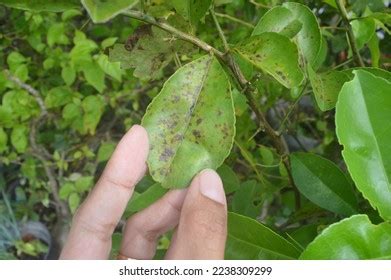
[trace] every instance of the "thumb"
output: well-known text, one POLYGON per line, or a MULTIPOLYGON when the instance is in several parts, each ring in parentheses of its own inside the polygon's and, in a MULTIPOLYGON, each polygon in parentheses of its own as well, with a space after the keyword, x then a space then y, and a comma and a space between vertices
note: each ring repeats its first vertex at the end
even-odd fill
POLYGON ((223 259, 227 232, 227 210, 226 199, 221 179, 214 170, 206 169, 194 178, 190 186, 183 205, 178 227, 166 256, 166 259, 223 259))

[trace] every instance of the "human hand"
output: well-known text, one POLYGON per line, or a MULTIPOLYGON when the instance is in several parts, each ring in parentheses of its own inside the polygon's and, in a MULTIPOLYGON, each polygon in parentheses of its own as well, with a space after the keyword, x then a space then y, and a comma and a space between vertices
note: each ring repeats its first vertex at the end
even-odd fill
MULTIPOLYGON (((137 213, 128 219, 125 226, 120 251, 121 258, 145 259, 152 259, 155 254, 157 243, 159 236, 172 229, 176 229, 165 257, 167 259, 223 259, 227 232, 227 208, 225 195, 221 179, 214 170, 204 170, 194 178, 188 189, 172 190, 149 207, 137 213)), ((135 124, 126 134, 119 143, 96 185, 75 214, 69 236, 59 259, 107 259, 111 249, 111 237, 133 193, 135 185, 144 175, 147 169, 146 162, 149 149, 147 130, 135 124)))

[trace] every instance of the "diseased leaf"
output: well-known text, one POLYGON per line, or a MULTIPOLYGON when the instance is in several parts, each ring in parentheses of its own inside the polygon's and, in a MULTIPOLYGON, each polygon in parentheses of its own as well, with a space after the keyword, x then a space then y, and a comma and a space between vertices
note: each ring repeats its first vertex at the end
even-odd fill
POLYGON ((353 214, 357 213, 357 201, 352 187, 343 172, 332 162, 315 154, 307 153, 293 153, 290 157, 292 168, 292 174, 295 184, 301 193, 311 201, 317 205, 323 208, 338 214, 349 216, 353 214))
POLYGON ((321 37, 320 28, 317 20, 315 16, 311 10, 306 6, 299 3, 291 2, 285 2, 282 6, 289 9, 294 15, 298 20, 302 22, 303 26, 299 33, 297 35, 299 49, 303 54, 306 60, 312 65, 314 65, 320 49, 321 49, 321 37))
POLYGON ((299 59, 296 45, 290 41, 288 37, 275 33, 266 32, 259 35, 254 36, 246 40, 236 47, 235 50, 245 59, 255 66, 271 75, 285 87, 290 88, 300 85, 304 77, 299 65, 299 59))
POLYGON ((0 4, 4 4, 4 5, 9 7, 40 12, 42 11, 59 12, 74 8, 79 8, 80 4, 79 0, 23 0, 0 0, 0 4))
POLYGON ((235 213, 229 212, 228 215, 228 235, 225 252, 225 259, 241 259, 245 260, 254 259, 297 259, 301 252, 292 244, 290 242, 267 227, 255 220, 235 213))
POLYGON ((368 199, 372 206, 376 208, 384 219, 391 220, 391 151, 389 143, 391 136, 391 122, 387 122, 391 115, 391 83, 382 78, 377 77, 363 70, 354 70, 354 79, 343 86, 339 96, 336 108, 336 130, 339 142, 343 147, 342 155, 347 165, 349 171, 357 187, 362 193, 364 197, 368 199))
POLYGON ((87 11, 91 18, 94 23, 103 23, 108 21, 116 16, 120 13, 130 8, 138 2, 137 0, 113 0, 109 1, 103 0, 81 0, 81 2, 87 11))
POLYGON ((279 6, 275 7, 269 10, 260 20, 254 30, 252 35, 258 35, 265 32, 275 32, 297 40, 297 44, 300 51, 308 62, 313 66, 315 66, 317 56, 321 47, 321 35, 319 25, 315 16, 307 6, 297 3, 291 2, 287 2, 279 6))
POLYGON ((160 78, 163 74, 163 70, 173 59, 176 51, 178 54, 188 52, 192 47, 187 43, 176 40, 174 40, 170 34, 157 28, 144 25, 137 30, 129 37, 126 45, 115 44, 113 49, 110 52, 110 56, 109 60, 112 62, 120 62, 122 70, 123 69, 135 68, 133 75, 143 80, 151 80, 160 78))
POLYGON ((230 85, 227 77, 222 67, 214 57, 206 55, 182 67, 167 80, 161 91, 149 105, 142 121, 142 125, 147 129, 150 141, 150 151, 148 161, 149 171, 155 181, 160 182, 164 188, 186 188, 193 176, 203 169, 208 168, 216 168, 220 166, 229 153, 232 146, 235 129, 235 118, 230 85))
POLYGON ((327 228, 312 242, 307 247, 300 257, 300 259, 317 260, 346 260, 371 259, 375 260, 382 259, 391 259, 391 224, 387 223, 376 225, 372 224, 366 215, 356 215, 331 225, 327 228))
POLYGON ((340 71, 332 70, 327 72, 321 73, 315 73, 311 66, 308 65, 308 75, 313 91, 318 107, 323 111, 327 111, 332 109, 335 107, 338 97, 339 92, 345 82, 350 81, 349 76, 345 73, 340 71))

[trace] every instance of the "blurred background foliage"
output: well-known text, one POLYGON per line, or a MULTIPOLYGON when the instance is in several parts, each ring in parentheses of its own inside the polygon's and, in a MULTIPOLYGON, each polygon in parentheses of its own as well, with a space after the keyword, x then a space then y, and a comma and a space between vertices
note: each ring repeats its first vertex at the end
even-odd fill
MULTIPOLYGON (((144 52, 126 69, 120 68, 120 62, 109 62, 109 52, 115 43, 125 43, 135 39, 134 34, 140 23, 121 15, 104 24, 93 24, 84 9, 75 1, 75 8, 57 13, 27 11, 0 6, 0 150, 0 258, 35 259, 56 258, 67 233, 72 215, 96 181, 119 139, 132 125, 140 122, 147 106, 161 88, 163 83, 181 65, 200 55, 200 51, 186 44, 171 48, 169 35, 154 29, 154 36, 144 42, 144 52), (156 45, 161 51, 164 46, 152 40, 159 36, 169 43, 163 55, 152 61, 156 45)), ((257 219, 277 230, 286 233, 303 246, 309 243, 324 226, 340 219, 338 215, 323 209, 305 199, 297 210, 292 190, 286 187, 288 183, 287 173, 279 157, 259 131, 243 96, 236 91, 234 97, 237 120, 235 144, 230 156, 218 171, 223 179, 231 211, 257 219)), ((257 75, 252 78, 259 91, 262 107, 276 128, 283 122, 287 131, 285 138, 291 151, 314 151, 332 160, 345 170, 335 132, 333 111, 322 113, 315 104, 309 86, 302 92, 287 89, 266 75, 257 75), (282 120, 288 111, 289 118, 282 120)), ((354 65, 344 31, 339 25, 341 18, 336 11, 334 1, 307 1, 296 1, 308 5, 317 16, 322 31, 324 48, 320 69, 343 69, 354 65)), ((216 13, 230 44, 235 44, 249 36, 259 19, 268 9, 285 1, 273 0, 216 0, 216 13)), ((378 21, 352 23, 365 65, 389 69, 391 42, 387 22, 380 29, 378 21)), ((138 186, 124 218, 143 208, 165 192, 147 176, 138 186)), ((198 23, 196 34, 199 38, 221 49, 221 45, 211 19, 208 15, 198 23)), ((351 0, 348 9, 359 17, 371 12, 384 11, 385 1, 351 0)), ((154 0, 149 12, 155 15, 164 15, 177 24, 183 22, 164 8, 164 1, 154 0)), ((371 210, 366 201, 360 198, 361 207, 368 210, 374 220, 379 219, 377 213, 371 210)), ((165 250, 169 242, 169 234, 160 240, 159 249, 165 250)), ((245 74, 251 76, 252 68, 241 61, 245 74)), ((115 251, 121 236, 118 232, 113 238, 115 251)))

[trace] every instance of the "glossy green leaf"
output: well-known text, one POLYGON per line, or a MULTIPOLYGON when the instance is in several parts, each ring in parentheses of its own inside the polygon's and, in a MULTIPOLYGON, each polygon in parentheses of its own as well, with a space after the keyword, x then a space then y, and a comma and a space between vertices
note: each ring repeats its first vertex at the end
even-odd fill
POLYGON ((303 25, 301 21, 299 21, 291 11, 287 8, 280 6, 276 6, 265 13, 254 28, 252 35, 258 35, 265 32, 272 32, 279 33, 288 37, 292 38, 301 30, 303 25))
POLYGON ((299 59, 296 45, 290 41, 288 37, 275 33, 266 32, 259 35, 254 36, 246 40, 236 47, 235 50, 245 59, 255 66, 271 75, 284 86, 290 88, 300 85, 304 77, 299 65, 299 59))
POLYGON ((204 16, 208 10, 212 2, 212 0, 198 0, 196 1, 192 0, 169 0, 169 1, 174 7, 176 11, 186 19, 190 21, 192 25, 196 25, 204 16))
POLYGON ((80 4, 79 0, 23 0, 0 0, 0 4, 10 7, 15 8, 40 12, 40 11, 61 12, 70 9, 75 8, 79 8, 80 4))
POLYGON ((338 97, 339 92, 345 82, 350 81, 349 76, 345 73, 340 71, 332 70, 327 72, 321 73, 315 73, 311 66, 308 66, 308 75, 313 91, 318 107, 323 111, 327 111, 332 109, 335 107, 338 97))
POLYGON ((137 0, 113 0, 109 1, 101 0, 81 0, 81 2, 87 11, 91 18, 94 23, 101 23, 106 22, 118 15, 120 13, 130 8, 137 3, 137 0))
POLYGON ((194 175, 203 169, 219 167, 228 155, 232 146, 235 129, 235 118, 231 91, 229 81, 222 67, 214 57, 206 55, 182 67, 167 80, 161 91, 149 105, 142 121, 142 125, 147 129, 150 141, 150 151, 148 161, 149 171, 155 181, 160 182, 164 188, 183 188, 187 186, 194 175))
POLYGON ((258 35, 265 32, 276 32, 291 38, 295 37, 297 41, 298 47, 305 58, 310 64, 314 66, 316 59, 321 48, 321 35, 319 25, 315 16, 307 6, 297 3, 291 2, 287 2, 279 6, 275 7, 269 10, 260 20, 255 28, 254 27, 253 35, 258 35))
POLYGON ((292 174, 295 184, 301 193, 311 201, 321 207, 335 213, 348 216, 357 213, 357 201, 351 185, 345 175, 333 162, 314 154, 308 153, 293 153, 290 157, 292 168, 292 174))
POLYGON ((366 215, 356 215, 331 225, 327 228, 311 243, 307 247, 300 257, 300 259, 317 260, 342 260, 374 259, 391 259, 391 224, 387 223, 376 225, 372 224, 366 215))
POLYGON ((391 220, 391 151, 389 143, 391 136, 391 123, 385 120, 390 119, 391 113, 391 83, 382 78, 374 76, 366 71, 360 70, 352 71, 355 75, 354 79, 344 85, 340 93, 336 108, 336 130, 339 142, 343 147, 342 155, 347 165, 349 171, 357 187, 362 193, 364 197, 368 199, 372 206, 376 208, 384 219, 391 220))
POLYGON ((242 259, 246 260, 253 259, 297 259, 301 252, 290 242, 264 225, 255 220, 235 213, 229 212, 228 215, 228 236, 225 253, 225 259, 242 259))

